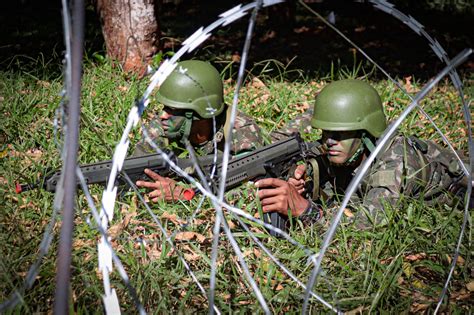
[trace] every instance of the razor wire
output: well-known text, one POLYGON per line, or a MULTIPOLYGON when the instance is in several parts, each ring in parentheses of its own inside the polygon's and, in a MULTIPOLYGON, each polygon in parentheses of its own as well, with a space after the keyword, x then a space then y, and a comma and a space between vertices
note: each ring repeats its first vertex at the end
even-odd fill
POLYGON ((71 69, 70 97, 67 110, 67 127, 64 145, 64 160, 62 172, 64 189, 64 194, 62 200, 62 221, 57 261, 56 285, 54 305, 54 311, 58 313, 66 313, 69 309, 69 288, 71 273, 72 245, 75 211, 75 198, 77 185, 75 171, 77 163, 77 154, 79 146, 79 133, 80 105, 82 70, 83 49, 85 26, 85 8, 83 0, 74 1, 73 11, 72 30, 73 40, 71 44, 71 69))
MULTIPOLYGON (((299 280, 295 274, 291 272, 288 268, 276 258, 273 254, 254 234, 245 223, 238 216, 234 216, 242 227, 244 228, 247 233, 251 238, 255 244, 262 249, 273 262, 281 269, 294 281, 301 287, 306 290, 305 284, 299 280)), ((323 299, 322 297, 315 293, 310 289, 310 293, 312 297, 313 297, 326 307, 332 311, 336 313, 342 313, 336 308, 335 308, 323 299)))
MULTIPOLYGON (((258 7, 258 3, 255 3, 244 6, 245 7, 238 6, 220 15, 222 17, 221 22, 217 23, 219 20, 215 22, 208 27, 204 29, 202 28, 192 35, 188 40, 183 43, 183 47, 170 61, 166 60, 159 68, 154 75, 151 80, 152 82, 149 86, 145 94, 140 102, 140 106, 137 106, 132 109, 127 119, 127 125, 126 130, 130 126, 129 133, 132 128, 131 127, 135 127, 138 121, 137 116, 139 118, 148 104, 148 98, 156 85, 160 85, 166 78, 176 65, 176 61, 187 51, 184 51, 180 56, 178 53, 186 47, 188 47, 184 50, 190 49, 188 51, 190 52, 210 36, 209 32, 215 28, 222 25, 223 26, 229 24, 234 21, 246 15, 250 9, 254 9, 258 7), (132 121, 131 126, 129 122, 132 121), (179 57, 176 57, 177 54, 179 57), (255 6, 251 5, 255 4, 255 6)), ((272 226, 264 223, 253 220, 254 219, 251 215, 250 217, 246 216, 246 213, 239 213, 240 209, 234 208, 227 205, 220 199, 216 200, 214 195, 209 190, 204 187, 200 187, 202 188, 203 198, 205 196, 209 197, 212 201, 217 203, 220 207, 224 206, 227 209, 235 213, 255 222, 262 223, 262 225, 272 230, 272 226)), ((124 160, 128 147, 129 143, 122 137, 114 155, 114 159, 117 163, 117 171, 115 175, 120 171, 122 164, 120 164, 120 159, 123 158, 124 160), (124 152, 122 148, 126 148, 124 152), (122 147, 119 146, 122 144, 122 147)), ((101 210, 101 220, 107 223, 111 221, 113 217, 113 205, 112 208, 112 214, 110 210, 110 205, 107 205, 104 203, 101 210)), ((449 65, 449 60, 446 55, 437 41, 433 41, 432 49, 433 49, 439 58, 445 61, 448 60, 449 65)), ((114 193, 114 189, 110 187, 110 183, 114 181, 109 180, 107 189, 108 190, 104 191, 103 200, 115 200, 116 194, 116 186, 114 193), (106 192, 108 192, 107 196, 106 192)), ((460 80, 453 66, 448 72, 452 76, 453 82, 462 95, 461 85, 460 80), (453 77, 458 79, 453 79, 453 77)), ((407 21, 411 24, 405 23, 412 28, 418 28, 418 34, 427 35, 422 28, 421 24, 417 23, 411 16, 407 21)), ((380 6, 385 6, 386 10, 381 10, 388 13, 388 7, 392 8, 394 6, 385 1, 371 1, 371 2, 380 6)), ((472 139, 469 143, 471 166, 472 171, 472 162, 473 158, 472 151, 472 139)), ((262 1, 267 5, 272 5, 283 1, 262 1), (268 3, 272 2, 272 4, 268 3)), ((468 106, 464 106, 464 113, 466 117, 466 120, 470 120, 469 116, 469 112, 466 113, 466 107, 468 111, 468 106)), ((314 294, 311 289, 313 287, 308 285, 306 288, 306 293, 310 292, 309 294, 313 295, 314 294)), ((461 163, 464 172, 470 177, 472 172, 468 172, 464 165, 461 163)), ((423 110, 416 101, 413 103, 413 107, 417 107, 423 112, 423 110)), ((445 138, 444 134, 440 133, 443 139, 450 147, 450 143, 445 138)), ((471 139, 470 127, 468 123, 468 129, 469 139, 471 139)), ((321 254, 316 258, 322 260, 324 253, 322 256, 321 254)), ((471 188, 468 188, 468 194, 472 193, 471 192, 471 188)), ((431 117, 427 114, 427 118, 432 121, 431 117)), ((400 11, 392 10, 392 14, 400 11)), ((110 245, 105 238, 104 243, 110 245)), ((392 80, 395 84, 399 85, 397 81, 392 80)), ((226 141, 226 148, 230 142, 226 141)), ((221 182, 222 187, 226 181, 221 182)), ((455 259, 453 259, 453 267, 455 264, 455 259)), ((436 129, 439 130, 433 122, 432 122, 436 129)), ((458 245, 459 248, 461 240, 460 238, 458 245)), ((462 99, 465 105, 464 98, 461 96, 462 99)), ((236 89, 236 94, 238 94, 238 89, 236 89)), ((441 296, 440 302, 441 304, 442 298, 441 296)), ((226 229, 225 224, 223 229, 226 229)), ((449 276, 446 285, 449 281, 449 276)), ((281 233, 283 231, 276 231, 281 233)), ((463 233, 461 231, 461 238, 463 233)), ((362 52, 358 47, 357 49, 362 52)), ((220 216, 216 216, 216 219, 220 216)), ((463 230, 465 225, 463 224, 463 230)), ((234 96, 235 100, 237 98, 234 96)), ((164 157, 166 155, 163 153, 164 157)), ((315 255, 310 257, 315 257, 315 255)), ((302 310, 305 311, 305 308, 302 310)), ((387 75, 389 78, 391 77, 387 75)), ((240 79, 240 72, 239 77, 240 79)))
MULTIPOLYGON (((34 262, 29 268, 21 289, 15 289, 8 299, 4 301, 0 304, 0 312, 3 312, 14 307, 23 300, 23 296, 26 291, 32 287, 39 273, 43 258, 48 254, 50 246, 52 242, 54 230, 58 214, 61 208, 61 202, 63 198, 62 184, 64 176, 62 171, 61 176, 59 181, 57 193, 55 195, 51 217, 49 222, 45 229, 39 248, 37 256, 34 262)), ((70 11, 67 0, 62 0, 62 16, 64 35, 64 42, 66 50, 64 58, 64 83, 63 88, 60 92, 60 102, 55 114, 54 123, 54 141, 64 161, 65 152, 62 147, 61 142, 61 134, 58 132, 59 128, 59 118, 63 123, 63 131, 65 134, 67 127, 64 108, 68 102, 68 97, 71 92, 71 23, 70 11)))
MULTIPOLYGON (((76 174, 82 188, 88 204, 101 236, 102 245, 109 249, 110 257, 110 261, 99 263, 106 263, 110 265, 113 261, 117 269, 122 280, 129 291, 134 303, 138 309, 140 314, 146 314, 143 306, 139 299, 135 288, 130 284, 130 280, 119 258, 113 249, 110 242, 110 238, 107 233, 103 228, 101 224, 102 220, 95 206, 94 201, 89 191, 86 181, 80 168, 76 166, 76 174)), ((105 305, 107 299, 117 299, 117 295, 115 289, 111 289, 109 285, 108 290, 109 294, 103 297, 105 305)), ((120 313, 120 307, 113 309, 108 308, 112 314, 116 314, 120 313)), ((91 223, 89 223, 90 227, 93 228, 91 223)))
MULTIPOLYGON (((164 81, 164 78, 160 79, 157 74, 160 74, 160 69, 162 74, 169 74, 173 70, 175 66, 172 61, 165 60, 165 61, 152 78, 152 82, 161 83, 164 81)), ((200 30, 191 36, 191 38, 201 41, 206 40, 209 35, 204 32, 204 35, 201 28, 200 30)), ((148 102, 147 96, 151 94, 151 91, 154 89, 149 87, 147 90, 143 99, 143 110, 147 106, 148 102)), ((127 150, 129 143, 125 141, 120 141, 127 150)), ((189 39, 183 43, 186 45, 192 43, 189 39)), ((118 147, 116 153, 119 152, 118 147)), ((141 115, 142 110, 140 110, 141 115)), ((127 128, 129 125, 127 123, 127 128)), ((126 154, 126 150, 122 150, 125 151, 126 154)), ((114 157, 116 156, 114 153, 114 157)))
MULTIPOLYGON (((254 26, 258 12, 262 5, 262 0, 259 0, 252 13, 249 23, 243 49, 241 62, 239 66, 238 76, 231 108, 230 122, 227 131, 227 136, 224 147, 224 153, 222 163, 220 182, 218 194, 218 200, 223 202, 227 175, 227 168, 229 160, 230 144, 232 141, 232 132, 235 122, 238 98, 243 79, 245 66, 247 62, 247 58, 254 26)), ((209 300, 212 306, 214 304, 218 249, 220 229, 222 221, 225 232, 236 254, 248 280, 253 288, 262 307, 267 314, 270 312, 263 296, 250 273, 241 252, 234 239, 229 229, 221 208, 218 204, 214 204, 217 210, 217 214, 213 231, 214 235, 211 258, 211 272, 209 300)), ((211 307, 210 314, 213 314, 211 307)))
MULTIPOLYGON (((462 83, 456 70, 454 69, 448 73, 453 83, 459 94, 463 107, 463 113, 466 125, 467 135, 468 141, 469 159, 470 170, 467 169, 457 153, 441 131, 427 114, 419 107, 424 115, 429 118, 430 121, 442 138, 444 142, 451 150, 457 158, 460 166, 464 172, 468 182, 467 189, 465 196, 465 204, 463 220, 457 244, 454 253, 448 276, 445 282, 434 313, 438 312, 447 291, 447 288, 455 268, 459 254, 462 241, 469 214, 469 201, 473 192, 472 187, 473 179, 472 175, 474 168, 474 146, 472 137, 471 116, 469 108, 462 89, 462 83)), ((424 29, 422 25, 411 16, 407 16, 400 11, 394 8, 394 5, 384 0, 370 0, 376 8, 393 16, 404 23, 416 33, 427 39, 432 50, 438 58, 446 64, 449 64, 449 59, 446 52, 437 40, 433 39, 424 29)))

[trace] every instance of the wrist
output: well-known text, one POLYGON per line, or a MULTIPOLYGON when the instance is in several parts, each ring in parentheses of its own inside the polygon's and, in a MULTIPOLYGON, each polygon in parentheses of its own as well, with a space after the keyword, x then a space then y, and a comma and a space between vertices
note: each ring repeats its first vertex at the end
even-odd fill
POLYGON ((321 207, 317 204, 310 200, 308 200, 308 206, 298 218, 302 221, 309 222, 315 222, 321 219, 323 215, 323 211, 321 207))

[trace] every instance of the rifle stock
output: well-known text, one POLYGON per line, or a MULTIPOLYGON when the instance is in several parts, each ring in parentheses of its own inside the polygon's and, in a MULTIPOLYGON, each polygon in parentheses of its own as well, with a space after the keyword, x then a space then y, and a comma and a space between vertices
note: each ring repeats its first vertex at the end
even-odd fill
MULTIPOLYGON (((122 167, 122 172, 126 173, 132 181, 143 179, 148 179, 147 175, 144 173, 144 169, 147 168, 163 176, 169 177, 174 175, 172 170, 164 159, 158 153, 154 153, 141 156, 126 158, 122 167)), ((88 185, 95 184, 105 184, 109 177, 112 166, 112 160, 108 160, 79 166, 82 172, 85 180, 88 185)), ((45 177, 44 182, 40 185, 31 185, 33 184, 20 185, 21 189, 17 189, 18 193, 41 186, 47 191, 51 192, 55 192, 61 174, 60 169, 45 177)), ((186 169, 194 166, 194 162, 190 159, 175 158, 172 154, 169 158, 182 169, 186 169)), ((210 168, 214 160, 214 154, 197 158, 198 163, 205 169, 210 168)), ((125 184, 125 180, 119 175, 118 180, 120 184, 125 184)))

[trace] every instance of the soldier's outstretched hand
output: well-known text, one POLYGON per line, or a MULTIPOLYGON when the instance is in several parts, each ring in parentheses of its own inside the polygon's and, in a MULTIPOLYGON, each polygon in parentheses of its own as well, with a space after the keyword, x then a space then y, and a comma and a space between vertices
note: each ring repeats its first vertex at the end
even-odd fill
POLYGON ((288 182, 294 186, 297 190, 299 194, 300 194, 304 193, 305 189, 305 181, 304 177, 306 172, 306 164, 302 164, 297 166, 294 172, 295 173, 291 175, 294 177, 289 177, 288 182))
POLYGON ((308 207, 309 201, 302 197, 295 186, 286 181, 275 178, 266 178, 260 180, 255 183, 256 187, 259 188, 258 195, 262 205, 263 212, 278 212, 284 215, 288 215, 288 211, 291 211, 292 216, 297 217, 301 215, 308 207))
POLYGON ((172 179, 167 177, 163 177, 149 169, 145 169, 144 172, 154 181, 144 181, 140 180, 135 183, 139 187, 144 187, 153 190, 147 194, 150 200, 154 202, 158 202, 159 200, 174 201, 178 200, 183 199, 182 195, 184 188, 177 185, 176 181, 172 179))

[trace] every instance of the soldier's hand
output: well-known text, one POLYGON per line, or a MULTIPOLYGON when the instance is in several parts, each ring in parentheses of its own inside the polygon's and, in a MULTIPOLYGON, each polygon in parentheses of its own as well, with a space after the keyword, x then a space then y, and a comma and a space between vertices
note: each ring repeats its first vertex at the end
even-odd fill
POLYGON ((184 188, 177 185, 176 181, 172 179, 167 177, 163 177, 149 169, 145 169, 144 171, 154 182, 144 181, 137 181, 136 184, 139 187, 144 187, 153 190, 147 194, 150 199, 154 202, 158 202, 159 200, 174 201, 180 200, 184 199, 183 194, 184 188))
POLYGON ((310 202, 300 195, 295 186, 286 181, 275 178, 266 178, 256 182, 255 184, 258 189, 259 187, 258 195, 262 205, 263 212, 278 212, 284 215, 288 215, 288 210, 291 211, 292 216, 297 217, 301 215, 307 208, 310 202))
POLYGON ((304 177, 306 172, 306 165, 302 164, 297 166, 294 172, 293 177, 288 178, 288 183, 292 184, 295 187, 299 194, 303 194, 305 190, 305 181, 304 177))

